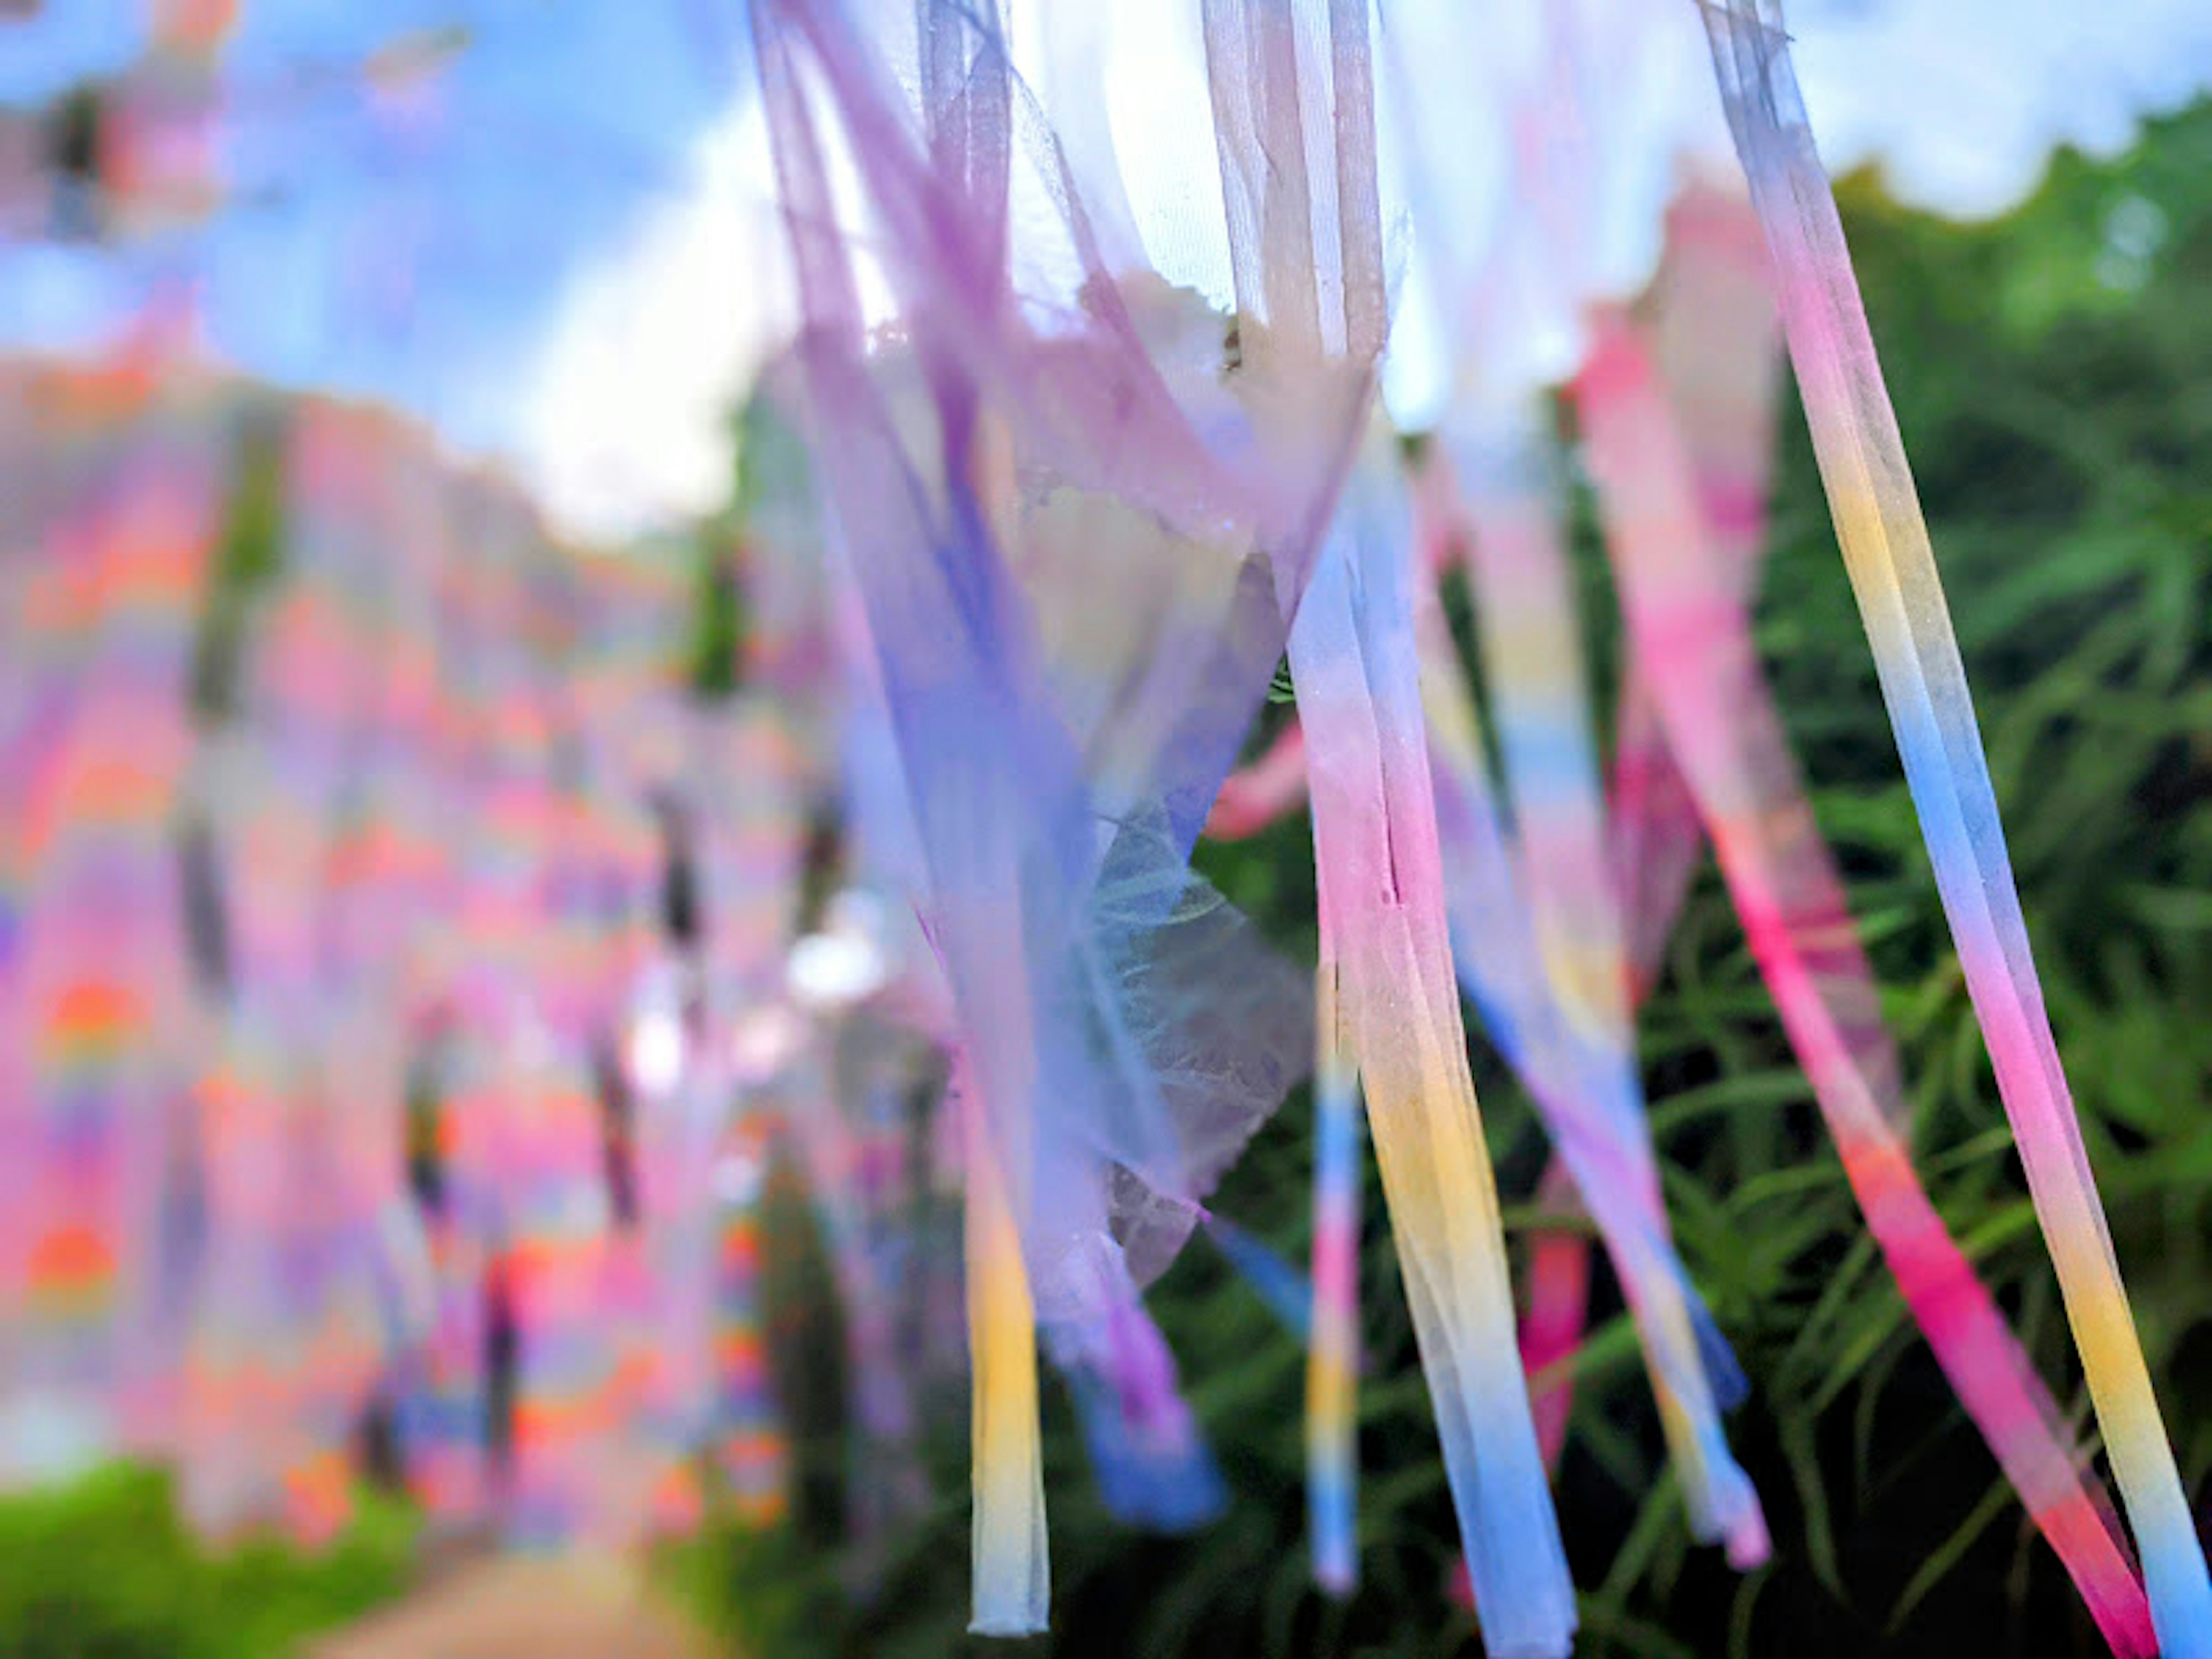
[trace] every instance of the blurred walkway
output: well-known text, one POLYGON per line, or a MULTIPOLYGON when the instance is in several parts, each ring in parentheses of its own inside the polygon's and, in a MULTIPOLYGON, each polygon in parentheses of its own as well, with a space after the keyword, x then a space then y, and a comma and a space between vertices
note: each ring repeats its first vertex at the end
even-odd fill
POLYGON ((706 1637, 648 1587, 642 1571, 629 1564, 606 1559, 546 1559, 501 1556, 469 1562, 406 1598, 313 1644, 308 1659, 713 1659, 716 1650, 706 1637))

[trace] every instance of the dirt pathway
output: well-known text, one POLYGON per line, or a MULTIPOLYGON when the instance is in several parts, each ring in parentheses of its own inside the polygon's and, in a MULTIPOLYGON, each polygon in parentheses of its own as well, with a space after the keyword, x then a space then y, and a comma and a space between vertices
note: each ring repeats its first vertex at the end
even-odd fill
POLYGON ((718 1659, 714 1645, 648 1586, 640 1570, 619 1560, 595 1558, 538 1559, 501 1555, 458 1565, 416 1593, 309 1645, 307 1659, 718 1659))

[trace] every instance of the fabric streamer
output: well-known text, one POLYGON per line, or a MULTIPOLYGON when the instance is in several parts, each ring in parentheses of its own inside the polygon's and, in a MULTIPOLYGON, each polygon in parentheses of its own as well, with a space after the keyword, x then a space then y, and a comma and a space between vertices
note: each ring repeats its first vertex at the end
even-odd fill
POLYGON ((1900 1127, 1907 1114, 1897 1066, 1832 861, 1817 831, 1753 652, 1738 580, 1711 553, 1665 399, 1632 336, 1621 327, 1603 339, 1577 384, 1577 401, 1630 627, 1674 755, 1704 813, 1725 878, 1788 1032, 1810 1079, 1868 1222, 1938 1359, 2033 1513, 2059 1549, 2117 1652, 2144 1651, 2140 1604, 2130 1570, 2057 1427, 2058 1416, 1991 1301, 1913 1176, 1900 1127))
POLYGON ((1357 1379, 1359 1360, 1359 1264, 1361 1250, 1361 1117, 1357 1064, 1338 1006, 1337 979, 1324 963, 1317 988, 1311 1321, 1306 1389, 1306 1443, 1310 1545, 1316 1583, 1333 1595, 1348 1595, 1357 1585, 1357 1379))
POLYGON ((1514 1340, 1511 1294, 1492 1174, 1468 1069, 1445 924, 1444 889, 1413 656, 1408 531, 1401 508, 1392 514, 1384 478, 1361 476, 1292 630, 1291 660, 1309 746, 1325 975, 1330 976, 1341 1042, 1358 1066, 1432 1398, 1486 1644, 1498 1655, 1564 1655, 1570 1650, 1577 1617, 1514 1340))
MULTIPOLYGON (((1573 8, 1533 8, 1499 21, 1479 97, 1417 69, 1409 54, 1442 47, 1460 24, 1445 8, 1418 15, 1395 45, 1415 206, 1434 235, 1425 272, 1446 382, 1420 496, 1432 556, 1458 555, 1469 580, 1510 819, 1491 800, 1480 741, 1469 726, 1455 751, 1440 759, 1440 829, 1460 869, 1446 896, 1461 910, 1486 909, 1527 943, 1510 971, 1500 969, 1483 929, 1455 926, 1462 977, 1492 981, 1475 998, 1501 1047, 1519 1066, 1606 1241, 1628 1301, 1695 1537, 1722 1542, 1739 1568, 1763 1561, 1770 1547, 1757 1495, 1729 1450, 1720 1413, 1741 1389, 1739 1374, 1677 1258, 1662 1198, 1635 1049, 1624 929, 1606 862, 1605 817, 1566 564, 1559 483, 1544 399, 1579 350, 1578 306, 1618 277, 1603 258, 1612 170, 1633 162, 1594 143, 1611 113, 1591 93, 1638 26, 1626 8, 1599 33, 1573 8), (1466 162, 1468 154, 1486 155, 1503 176, 1466 162)), ((1441 682, 1451 643, 1429 627, 1431 723, 1468 722, 1441 682)), ((1547 1308, 1539 1328, 1570 1329, 1579 1318, 1547 1308)), ((1545 1283, 1563 1294, 1577 1276, 1553 1273, 1545 1283)))
POLYGON ((1694 1535, 1725 1540, 1731 1565, 1746 1569, 1765 1559, 1769 1546, 1756 1494, 1729 1451, 1718 1417, 1723 1396, 1740 1391, 1733 1361, 1708 1367, 1718 1339, 1674 1253, 1663 1210, 1630 1020, 1627 961, 1605 854, 1605 825, 1561 527, 1548 495, 1549 460, 1526 432, 1501 449, 1468 444, 1457 457, 1470 519, 1465 548, 1506 779, 1512 787, 1519 871, 1526 890, 1536 969, 1557 1012, 1547 1029, 1561 1045, 1547 1092, 1589 1103, 1589 1125, 1607 1139, 1616 1167, 1632 1173, 1625 1190, 1598 1182, 1578 1182, 1609 1242, 1646 1352, 1670 1452, 1680 1474, 1694 1535))
POLYGON ((1832 198, 1807 123, 1777 4, 1735 0, 1705 10, 1723 96, 1780 282, 1784 328, 1835 522, 1960 960, 2053 1260, 2118 1486, 2135 1529, 2160 1649, 2170 1656, 2212 1653, 2212 1582, 2160 1419, 2041 995, 1963 668, 1896 420, 1884 386, 1832 198))
MULTIPOLYGON (((959 1014, 964 1074, 1023 1247, 1030 1304, 1062 1356, 1105 1352, 1129 1402, 1167 1401, 1159 1347, 1133 1297, 1195 1223, 1199 1199, 1289 1081, 1271 1042, 1281 1015, 1188 1025, 1218 987, 1267 1000, 1273 975, 1248 971, 1254 951, 1218 897, 1200 895, 1179 866, 1271 665, 1249 639, 1196 619, 1103 641, 1121 655, 1077 663, 1048 690, 1014 574, 1052 547, 1058 516, 1105 484, 1182 522, 1250 523, 1293 595, 1310 509, 1294 495, 1287 508, 1224 467, 1195 436, 1103 271, 1085 292, 1093 338, 1035 336, 1001 304, 1006 70, 988 21, 935 13, 924 86, 966 90, 937 109, 927 167, 830 15, 782 13, 756 21, 803 290, 818 314, 808 337, 815 416, 839 434, 816 447, 868 617, 929 876, 925 915, 959 1014), (904 267, 938 451, 917 478, 891 402, 834 343, 860 338, 851 274, 837 268, 815 146, 778 60, 801 40, 823 69, 904 267), (1218 653, 1226 636, 1235 681, 1193 708, 1191 665, 1174 648, 1218 653), (1093 410, 1101 367, 1126 398, 1113 412, 1119 450, 1073 441, 1093 410), (1006 491, 1015 468, 1060 469, 1069 494, 1006 491), (985 392, 1040 417, 1001 424, 984 417, 985 392), (1126 399, 1181 444, 1146 447, 1126 399), (1178 710, 1165 735, 1126 711, 1178 710), (1078 752, 1054 711, 1093 729, 1078 752), (1082 702, 1089 678, 1115 695, 1082 702), (1121 826, 1102 849, 1097 823, 1121 826), (1017 355, 1037 373, 1006 374, 1017 355)), ((979 1538, 1013 1540, 1005 1569, 979 1561, 978 1619, 1001 1629, 1039 1617, 1033 1524, 996 1524, 994 1493, 1024 1510, 1025 1480, 998 1481, 978 1462, 979 1538)), ((1159 586, 1150 604, 1210 606, 1226 621, 1273 599, 1228 556, 1164 562, 1154 552, 1129 567, 1159 586)), ((1273 417, 1261 457, 1282 477, 1334 431, 1334 403, 1295 425, 1257 398, 1240 408, 1273 417)), ((1139 1407, 1139 1443, 1175 1418, 1139 1407)), ((1022 1298, 1011 1289, 982 1302, 1016 1318, 1022 1298)), ((1224 148, 1241 165, 1255 136, 1239 132, 1224 148)), ((1322 379, 1322 389, 1364 385, 1358 374, 1322 379)), ((996 1336, 978 1345, 995 1356, 1019 1345, 996 1336)))

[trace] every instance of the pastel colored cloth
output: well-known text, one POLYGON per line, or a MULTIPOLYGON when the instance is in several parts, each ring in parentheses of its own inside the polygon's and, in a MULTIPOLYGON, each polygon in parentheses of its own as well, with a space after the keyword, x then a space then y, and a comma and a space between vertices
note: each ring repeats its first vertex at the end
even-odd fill
POLYGON ((2212 1652, 2212 1583, 2145 1365, 2039 987, 1958 647, 1893 409, 1882 381, 1833 200, 1804 114, 1776 3, 1734 0, 1705 9, 1723 94, 1780 282, 1784 328, 1835 521, 1954 939, 2058 1277, 2115 1474, 2135 1532, 2161 1650, 2172 1656, 2212 1652))
POLYGON ((1410 530, 1389 460, 1361 471, 1291 637, 1291 663, 1308 742, 1325 980, 1341 1048, 1358 1067, 1486 1645, 1498 1655, 1564 1655, 1571 1650, 1577 1615, 1514 1339, 1512 1299, 1492 1176, 1469 1073, 1446 927, 1445 890, 1414 658, 1410 530))
MULTIPOLYGON (((1674 1253, 1663 1207, 1635 1045, 1623 923, 1606 859, 1606 819, 1583 676, 1583 658, 1548 453, 1526 428, 1459 439, 1454 458, 1465 489, 1467 532, 1458 539, 1470 580, 1492 711, 1513 811, 1513 842, 1533 951, 1526 962, 1552 1014, 1532 1031, 1525 1060, 1540 1073, 1537 1097, 1575 1115, 1553 1127, 1588 1206, 1606 1237, 1643 1343, 1671 1457, 1680 1474, 1694 1536, 1725 1541, 1731 1565, 1746 1569, 1765 1559, 1770 1545, 1756 1493, 1729 1449, 1718 1414, 1741 1393, 1741 1377, 1674 1253), (1602 1164, 1594 1162, 1579 1139, 1595 1133, 1607 1143, 1602 1164)), ((1470 933, 1460 939, 1462 952, 1480 957, 1484 941, 1470 933)))
POLYGON ((1629 623, 1674 754, 1702 811, 1733 897, 1793 1045, 1804 1065, 1869 1227, 1942 1366, 2027 1505, 2060 1551, 2118 1652, 2142 1651, 2140 1603, 2131 1574, 2057 1425, 2057 1414, 1992 1302, 1914 1176, 1900 1127, 1906 1115, 1897 1064, 1831 855, 1820 839, 1771 702, 1765 696, 1735 575, 1711 549, 1666 403, 1633 337, 1622 326, 1606 337, 1577 385, 1577 399, 1629 623))
POLYGON ((148 401, 142 388, 92 416, 107 428, 67 471, 64 510, 20 596, 34 643, 21 666, 27 703, 9 741, 9 854, 22 907, 6 951, 6 1006, 0 1009, 0 1134, 5 1134, 0 1230, 0 1361, 21 1392, 64 1401, 88 1443, 106 1450, 157 1449, 162 1437, 164 1347, 179 1310, 157 1304, 170 1283, 158 1270, 156 1219, 165 1202, 171 1130, 191 1077, 184 1052, 194 1012, 168 809, 192 754, 186 701, 198 599, 211 552, 224 431, 205 422, 188 381, 148 401))
POLYGON ((1362 1133, 1356 1054, 1339 1010, 1336 975, 1324 963, 1317 981, 1311 1316, 1306 1388, 1306 1446, 1310 1544, 1316 1582, 1332 1595, 1348 1595, 1358 1579, 1356 1508, 1358 1485, 1357 1380, 1359 1366, 1359 1267, 1361 1255, 1362 1133))
MULTIPOLYGON (((1239 446, 1209 436, 1171 391, 1116 279, 1091 264, 1088 331, 1036 332, 1012 302, 1002 222, 1012 92, 993 21, 933 7, 919 42, 923 134, 908 131, 884 74, 836 9, 760 7, 755 16, 770 116, 810 325, 803 347, 825 496, 865 608, 927 884, 918 898, 956 1010, 969 1111, 979 1113, 1026 1268, 1024 1294, 1006 1289, 995 1221, 971 1233, 982 1304, 1015 1320, 1029 1306, 1064 1355, 1111 1352, 1114 1373, 1157 1389, 1164 1373, 1129 1295, 1164 1266, 1197 1218, 1197 1202, 1289 1082, 1278 1036, 1304 1001, 1228 910, 1182 864, 1258 696, 1297 591, 1341 404, 1364 397, 1366 366, 1321 350, 1308 270, 1304 311, 1290 314, 1299 273, 1270 268, 1277 309, 1251 316, 1237 401, 1198 386, 1206 420, 1237 422, 1239 446), (869 362, 848 252, 836 243, 815 125, 791 69, 804 51, 857 150, 916 344, 910 361, 869 362), (1054 611, 1081 593, 1090 618, 1127 617, 1129 628, 1055 637, 1054 611), (1293 362, 1318 374, 1293 405, 1266 395, 1293 362), (1099 607, 1084 581, 1108 574, 1129 585, 1124 607, 1099 607), (1097 550, 1101 527, 1125 553, 1109 563, 1097 550)), ((1013 1540, 1000 1581, 978 1580, 978 1619, 1004 1627, 1030 1614, 1040 1573, 1018 1554, 1036 1528, 978 1511, 979 1539, 1013 1540)), ((1260 185, 1252 110, 1218 107, 1240 185, 1260 185)), ((1026 1482, 978 1464, 978 1502, 1021 1502, 1026 1482)), ((1012 1354, 1020 1339, 978 1327, 977 1358, 1012 1354)), ((1170 1419, 1142 1411, 1133 1445, 1170 1419)))

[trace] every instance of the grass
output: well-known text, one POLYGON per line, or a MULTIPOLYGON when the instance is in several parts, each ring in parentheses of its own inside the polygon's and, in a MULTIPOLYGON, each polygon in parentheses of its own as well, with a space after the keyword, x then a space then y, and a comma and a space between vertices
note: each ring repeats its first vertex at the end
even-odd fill
POLYGON ((0 1650, 15 1659, 267 1659, 293 1653, 302 1638, 343 1622, 399 1592, 413 1558, 413 1518, 392 1501, 365 1493, 355 1525, 332 1551, 305 1559, 271 1540, 217 1553, 198 1545, 181 1529, 166 1476, 143 1468, 117 1466, 100 1469, 64 1490, 0 1498, 0 1650))
MULTIPOLYGON (((2212 1329, 2202 1300, 2212 1234, 2212 106, 2157 125, 2136 152, 2108 166, 2063 155, 2037 199, 1999 224, 1964 230, 1894 209, 1862 180, 1845 192, 1864 287, 1950 591, 2050 1002, 2142 1333, 2188 1478, 2201 1491, 2212 1464, 2212 1329), (2115 270, 2106 230, 2148 202, 2161 234, 2150 254, 2115 270)), ((1687 1539, 1618 1297, 1602 1302, 1584 1352, 1559 1503, 1584 1609, 1583 1655, 2055 1655, 2097 1652, 2094 1633, 1929 1359, 1875 1256, 1725 898, 1708 871, 1680 930, 1643 1028, 1644 1056, 1680 1248, 1754 1384, 1732 1433, 1768 1504, 1775 1559, 1741 1578, 1687 1539)), ((1374 1225, 1366 1257, 1361 1592, 1334 1607, 1310 1589, 1304 1556, 1299 1354, 1216 1258, 1194 1247, 1153 1298, 1236 1497, 1229 1516, 1194 1540, 1146 1539, 1113 1528, 1091 1498, 1065 1399, 1047 1398, 1055 1632, 1016 1653, 1389 1656, 1480 1651, 1473 1623, 1443 1594, 1454 1547, 1448 1503, 1389 1239, 1374 1225)), ((1823 826, 1844 861, 1907 1071, 1920 1164, 1932 1194, 2077 1422, 2087 1413, 2045 1256, 1948 938, 1802 429, 1793 409, 1783 434, 1759 638, 1823 826)), ((902 1656, 962 1651, 967 1581, 963 1439, 955 1421, 938 1448, 939 1505, 898 1541, 873 1601, 848 1604, 830 1573, 788 1570, 835 1540, 834 1504, 727 1557, 720 1597, 782 1609, 747 1651, 902 1656)), ((1208 873, 1295 952, 1313 949, 1310 842, 1301 817, 1247 845, 1205 850, 1208 873)), ((1301 1097, 1262 1134, 1220 1197, 1222 1210, 1293 1254, 1304 1249, 1309 1105, 1301 1097)), ((1529 1193, 1544 1149, 1528 1105, 1492 1058, 1478 1052, 1478 1083, 1508 1200, 1529 1193)), ((1583 547, 1589 614, 1602 653, 1611 603, 1600 557, 1583 547)))

